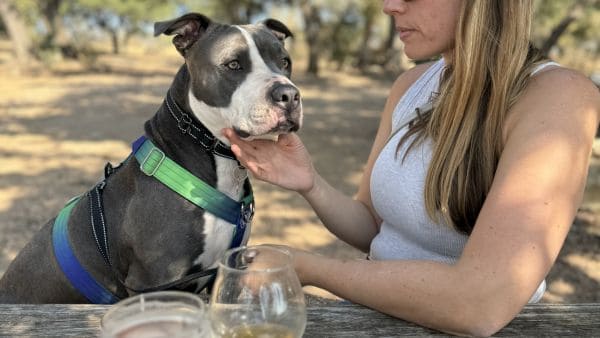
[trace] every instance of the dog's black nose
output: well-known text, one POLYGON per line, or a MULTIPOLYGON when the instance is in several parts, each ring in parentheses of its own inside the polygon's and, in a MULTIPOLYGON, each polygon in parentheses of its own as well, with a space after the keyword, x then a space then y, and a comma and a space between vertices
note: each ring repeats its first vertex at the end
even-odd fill
POLYGON ((271 97, 274 103, 289 112, 295 110, 299 106, 300 102, 300 96, 299 92, 297 88, 291 85, 287 84, 278 84, 272 89, 271 93, 271 97))

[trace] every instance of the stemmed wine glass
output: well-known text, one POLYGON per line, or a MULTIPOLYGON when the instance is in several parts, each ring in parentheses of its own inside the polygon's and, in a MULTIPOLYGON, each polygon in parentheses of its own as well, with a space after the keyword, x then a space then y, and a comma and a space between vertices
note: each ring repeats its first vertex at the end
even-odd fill
POLYGON ((210 306, 210 316, 214 333, 221 337, 242 338, 240 337, 288 338, 301 337, 304 331, 306 323, 306 309, 304 296, 300 283, 292 265, 292 258, 290 252, 281 247, 266 245, 258 245, 237 248, 228 251, 220 261, 217 275, 211 295, 210 306))

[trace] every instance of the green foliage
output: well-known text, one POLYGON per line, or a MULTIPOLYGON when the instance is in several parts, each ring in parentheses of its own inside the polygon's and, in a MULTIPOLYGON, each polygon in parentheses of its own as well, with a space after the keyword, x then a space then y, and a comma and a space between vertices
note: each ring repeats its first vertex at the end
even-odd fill
POLYGON ((39 17, 39 8, 36 0, 21 0, 19 1, 15 1, 13 2, 16 9, 19 13, 24 21, 29 25, 33 25, 37 21, 39 17))
POLYGON ((173 1, 153 0, 138 1, 136 0, 70 0, 69 14, 75 18, 82 18, 89 23, 107 32, 111 39, 113 53, 119 53, 121 45, 127 43, 132 35, 143 32, 152 22, 167 19, 172 17, 177 3, 173 1))
MULTIPOLYGON (((272 13, 276 8, 277 18, 289 25, 296 35, 296 41, 307 41, 301 7, 308 5, 318 9, 319 20, 318 39, 312 42, 310 47, 317 50, 320 56, 325 57, 341 66, 358 61, 378 63, 385 49, 398 51, 389 38, 398 39, 390 34, 388 17, 383 14, 381 0, 189 0, 53 0, 60 4, 57 13, 58 20, 54 23, 45 10, 51 0, 13 0, 19 13, 29 30, 34 43, 43 46, 44 41, 54 43, 44 35, 51 32, 62 36, 61 44, 65 43, 65 36, 72 46, 88 41, 87 37, 101 32, 112 39, 115 48, 124 43, 134 34, 149 33, 152 22, 170 19, 187 12, 200 12, 218 21, 233 23, 254 22, 272 13)), ((554 29, 566 18, 573 18, 554 46, 551 56, 576 59, 597 60, 600 49, 598 34, 600 30, 600 0, 535 0, 536 17, 534 22, 533 42, 540 47, 551 35, 554 29)))
POLYGON ((82 13, 88 15, 99 15, 119 17, 122 21, 134 26, 141 23, 165 19, 165 17, 170 17, 174 14, 175 3, 171 1, 157 0, 146 0, 142 1, 132 0, 73 0, 73 5, 72 10, 74 14, 82 13))
POLYGON ((217 21, 219 21, 236 24, 252 23, 254 21, 255 17, 265 12, 267 5, 286 2, 282 0, 272 0, 268 1, 258 0, 221 0, 217 1, 211 0, 183 0, 182 3, 189 11, 201 13, 210 17, 217 21))

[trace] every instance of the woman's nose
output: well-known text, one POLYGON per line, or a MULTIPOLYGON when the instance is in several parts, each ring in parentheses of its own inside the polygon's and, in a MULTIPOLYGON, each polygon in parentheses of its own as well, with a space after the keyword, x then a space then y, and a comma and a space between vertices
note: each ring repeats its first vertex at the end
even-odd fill
POLYGON ((388 15, 392 15, 396 13, 402 14, 406 12, 407 7, 406 0, 384 0, 383 5, 383 12, 388 15))

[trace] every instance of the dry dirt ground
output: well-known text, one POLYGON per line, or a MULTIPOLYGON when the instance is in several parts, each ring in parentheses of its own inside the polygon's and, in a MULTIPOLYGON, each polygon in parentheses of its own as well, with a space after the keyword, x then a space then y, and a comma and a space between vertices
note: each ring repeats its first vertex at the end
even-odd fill
MULTIPOLYGON (((180 63, 177 53, 132 53, 121 57, 101 56, 90 71, 68 62, 53 66, 55 71, 20 76, 11 71, 11 67, 2 56, 9 52, 9 46, 4 42, 0 47, 0 275, 4 272, 10 262, 37 230, 60 209, 68 199, 87 190, 99 179, 105 162, 118 163, 128 155, 130 142, 142 133, 143 122, 155 113, 180 63)), ((315 164, 320 173, 334 185, 350 195, 354 193, 378 123, 378 116, 383 106, 390 80, 327 72, 318 80, 299 75, 294 78, 304 97, 305 125, 300 134, 313 155, 315 164)), ((257 204, 257 211, 250 243, 281 243, 340 257, 365 257, 362 253, 337 240, 324 229, 306 202, 297 195, 254 181, 257 204)), ((600 302, 600 224, 593 198, 588 198, 570 233, 558 260, 547 279, 549 288, 544 298, 546 302, 600 302)), ((319 290, 309 287, 308 292, 327 295, 319 290)))

